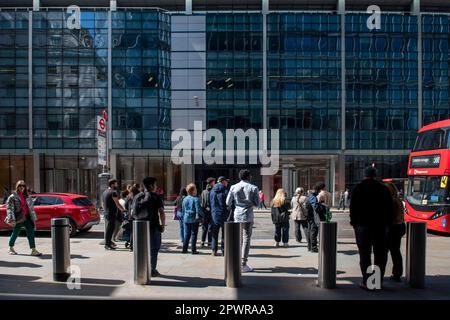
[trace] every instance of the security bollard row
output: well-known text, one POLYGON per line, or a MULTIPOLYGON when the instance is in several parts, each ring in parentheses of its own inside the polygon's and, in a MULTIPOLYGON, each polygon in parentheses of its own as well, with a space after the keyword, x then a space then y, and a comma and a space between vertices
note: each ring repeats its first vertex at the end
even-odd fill
MULTIPOLYGON (((425 284, 426 248, 426 222, 407 222, 406 281, 411 288, 424 288, 425 284)), ((331 289, 336 287, 337 233, 337 222, 320 222, 320 246, 318 266, 318 286, 322 288, 331 289)), ((225 245, 224 274, 225 286, 233 288, 241 287, 242 272, 241 263, 242 224, 237 222, 225 222, 225 245)), ((65 281, 69 278, 70 258, 70 242, 69 229, 70 223, 68 218, 53 218, 51 222, 53 269, 53 281, 65 281)), ((150 256, 150 221, 134 221, 133 222, 134 272, 134 283, 140 285, 149 284, 151 279, 150 256)))

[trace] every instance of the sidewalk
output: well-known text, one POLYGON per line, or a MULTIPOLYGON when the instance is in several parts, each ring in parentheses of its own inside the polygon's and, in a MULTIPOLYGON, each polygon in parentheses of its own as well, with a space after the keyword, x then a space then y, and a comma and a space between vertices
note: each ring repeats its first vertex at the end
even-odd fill
MULTIPOLYGON (((72 266, 80 266, 82 282, 80 290, 69 290, 65 283, 54 283, 52 279, 51 238, 37 238, 39 249, 45 254, 40 258, 28 256, 29 251, 25 237, 20 237, 15 249, 21 254, 17 256, 8 256, 6 240, 0 243, 0 299, 74 299, 78 298, 89 299, 273 299, 442 299, 450 299, 450 238, 436 237, 429 237, 427 244, 427 270, 426 289, 422 290, 408 288, 403 284, 394 283, 386 279, 385 290, 378 292, 367 292, 358 288, 360 277, 357 249, 353 239, 338 239, 338 274, 337 289, 331 290, 321 289, 316 286, 318 255, 307 252, 304 243, 292 245, 288 248, 274 248, 271 240, 253 240, 249 263, 254 269, 253 273, 243 274, 243 287, 236 289, 225 288, 223 278, 224 262, 223 257, 211 257, 207 249, 200 248, 201 254, 196 256, 180 254, 179 241, 163 239, 163 247, 159 259, 158 269, 164 277, 154 278, 149 286, 138 286, 133 284, 133 254, 122 249, 114 252, 104 250, 97 239, 71 239, 72 266)), ((389 263, 387 270, 391 268, 389 263)))

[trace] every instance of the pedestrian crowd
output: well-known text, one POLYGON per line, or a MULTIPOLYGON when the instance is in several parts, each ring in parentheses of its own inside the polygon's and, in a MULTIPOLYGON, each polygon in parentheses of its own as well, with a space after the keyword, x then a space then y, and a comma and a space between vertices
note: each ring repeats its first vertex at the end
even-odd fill
MULTIPOLYGON (((250 170, 239 171, 239 182, 229 187, 230 181, 224 176, 206 179, 206 188, 199 193, 195 184, 191 183, 181 189, 174 203, 173 219, 179 221, 179 235, 182 253, 198 254, 197 245, 198 231, 202 231, 200 242, 201 247, 210 247, 212 257, 225 255, 224 240, 224 227, 226 222, 242 222, 242 272, 250 272, 254 270, 248 263, 252 234, 254 226, 254 208, 266 207, 264 203, 264 193, 251 183, 252 178, 250 170)), ((348 189, 340 194, 339 209, 349 204, 350 214, 350 223, 353 227, 358 248, 362 278, 360 287, 369 290, 368 280, 372 274, 378 270, 381 282, 384 276, 389 252, 392 258, 393 266, 391 280, 400 281, 403 271, 403 262, 400 249, 402 237, 405 235, 404 206, 399 197, 399 192, 392 182, 383 183, 378 181, 376 167, 370 166, 364 170, 364 180, 353 189, 350 202, 348 189), (374 255, 374 269, 371 260, 372 251, 374 255)), ((116 250, 120 230, 126 248, 133 252, 133 220, 150 221, 150 253, 152 278, 160 275, 157 269, 157 261, 166 224, 166 216, 163 199, 155 177, 145 177, 141 184, 136 183, 128 186, 119 195, 117 179, 109 179, 107 188, 102 195, 105 223, 105 241, 104 246, 106 250, 116 250)), ((315 253, 319 251, 318 236, 320 223, 331 220, 332 195, 321 181, 310 190, 300 187, 296 188, 293 195, 289 200, 287 191, 281 188, 277 190, 270 204, 271 218, 274 225, 274 247, 288 247, 291 219, 294 225, 295 240, 300 243, 304 237, 309 252, 315 253)), ((16 183, 16 190, 6 198, 7 212, 5 222, 14 228, 9 241, 9 254, 18 254, 13 247, 21 228, 25 228, 32 256, 42 255, 36 249, 34 233, 36 217, 33 207, 33 203, 24 180, 16 183)))

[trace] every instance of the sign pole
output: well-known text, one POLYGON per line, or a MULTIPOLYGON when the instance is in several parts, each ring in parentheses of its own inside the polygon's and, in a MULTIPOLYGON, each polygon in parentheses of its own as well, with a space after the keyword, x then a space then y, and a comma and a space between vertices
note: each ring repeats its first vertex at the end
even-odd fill
POLYGON ((103 110, 102 114, 104 119, 105 119, 106 125, 106 130, 105 134, 106 140, 106 163, 107 164, 103 165, 103 173, 107 172, 106 171, 105 169, 107 168, 109 172, 110 165, 109 167, 109 163, 110 160, 109 155, 109 146, 108 137, 109 121, 108 116, 106 110, 103 110))

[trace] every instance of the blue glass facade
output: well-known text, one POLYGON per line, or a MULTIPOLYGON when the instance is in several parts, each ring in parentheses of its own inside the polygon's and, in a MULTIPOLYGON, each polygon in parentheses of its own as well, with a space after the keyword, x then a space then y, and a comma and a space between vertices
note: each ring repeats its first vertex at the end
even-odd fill
POLYGON ((113 139, 113 148, 122 149, 170 149, 170 30, 170 15, 154 10, 129 10, 112 12, 112 67, 113 117, 112 129, 113 139))
POLYGON ((410 149, 413 145, 417 131, 418 109, 418 88, 417 17, 413 16, 396 14, 385 14, 381 16, 381 28, 372 30, 367 29, 367 14, 347 14, 346 20, 346 149, 410 149))
POLYGON ((423 15, 422 21, 423 55, 422 53, 423 73, 422 87, 423 89, 423 119, 424 125, 437 121, 450 118, 449 90, 449 33, 449 15, 423 15))
MULTIPOLYGON (((67 152, 77 154, 80 163, 89 159, 89 165, 71 164, 70 170, 96 170, 96 116, 110 108, 112 150, 117 156, 117 176, 126 181, 139 177, 141 171, 153 174, 152 168, 162 166, 170 154, 172 129, 184 120, 206 119, 206 128, 231 129, 261 129, 266 122, 268 129, 280 129, 281 164, 291 161, 320 160, 321 165, 332 159, 334 167, 343 172, 335 173, 339 183, 354 184, 361 176, 351 173, 372 162, 379 163, 383 175, 402 176, 407 154, 415 141, 421 105, 423 125, 450 117, 449 49, 450 15, 423 13, 417 16, 406 12, 381 13, 381 29, 370 30, 367 26, 368 13, 347 11, 344 18, 334 10, 278 11, 275 5, 264 15, 260 5, 245 7, 248 12, 229 9, 224 12, 208 11, 211 5, 205 3, 205 11, 199 11, 183 20, 184 12, 150 8, 120 8, 110 13, 108 8, 81 8, 81 26, 80 30, 67 28, 68 14, 64 8, 42 8, 38 11, 0 7, 0 153, 8 156, 7 163, 12 163, 10 152, 27 157, 24 161, 30 164, 32 151, 61 156, 67 152), (419 32, 422 33, 422 55, 419 56, 419 32), (30 11, 32 18, 31 39, 28 31, 30 11), (174 109, 183 113, 171 119, 174 109), (418 81, 421 60, 423 77, 418 81), (109 53, 111 58, 111 76, 109 80, 109 53), (185 43, 174 48, 174 40, 185 43), (131 168, 127 163, 130 157, 134 160, 131 168)), ((47 170, 66 170, 66 160, 50 162, 35 160, 47 174, 47 170)), ((171 170, 164 168, 161 178, 165 180, 171 170)), ((279 173, 274 179, 278 186, 282 178, 279 173)), ((0 176, 16 177, 5 170, 0 176)), ((48 180, 60 181, 49 174, 48 180)), ((229 169, 223 165, 224 175, 229 169)))
MULTIPOLYGON (((81 29, 67 29, 67 18, 71 15, 60 9, 33 12, 32 39, 32 94, 33 118, 33 149, 96 149, 96 116, 102 114, 102 110, 108 109, 108 10, 81 10, 81 29)), ((170 149, 170 15, 157 10, 121 11, 112 13, 112 119, 113 149, 170 149)), ((28 149, 29 124, 28 117, 28 16, 28 11, 1 11, 0 16, 2 30, 0 34, 0 96, 2 107, 0 126, 1 138, 0 149, 28 149)))
POLYGON ((262 16, 258 14, 206 14, 206 68, 207 85, 206 90, 207 118, 207 128, 213 128, 224 129, 228 128, 257 129, 262 128, 263 116, 262 112, 263 96, 263 91, 262 30, 262 16))
POLYGON ((91 149, 96 148, 96 116, 101 114, 102 110, 107 109, 107 66, 108 32, 107 24, 108 14, 106 10, 88 11, 84 10, 81 14, 81 29, 67 29, 67 20, 68 14, 62 10, 51 10, 33 13, 33 104, 33 141, 35 149, 91 149))
POLYGON ((289 151, 302 150, 335 150, 340 148, 341 73, 340 26, 340 17, 335 14, 311 14, 307 13, 289 14, 274 13, 268 16, 268 119, 269 129, 280 129, 280 149, 289 151))
POLYGON ((0 149, 27 149, 29 144, 28 139, 29 136, 28 105, 28 11, 8 11, 6 12, 0 12, 0 138, 0 149))

